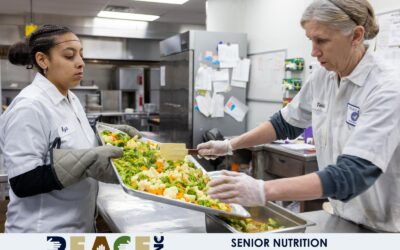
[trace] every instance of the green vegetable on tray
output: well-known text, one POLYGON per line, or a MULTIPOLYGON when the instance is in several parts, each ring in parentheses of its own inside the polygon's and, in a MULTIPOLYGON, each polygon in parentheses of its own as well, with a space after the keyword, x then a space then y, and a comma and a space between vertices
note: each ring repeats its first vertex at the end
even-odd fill
POLYGON ((169 198, 204 206, 229 212, 232 209, 230 205, 211 198, 207 193, 209 177, 203 173, 201 169, 196 168, 195 164, 187 159, 176 161, 165 160, 160 155, 159 145, 153 142, 139 140, 137 137, 131 138, 127 135, 122 133, 113 133, 107 130, 103 130, 100 134, 105 144, 117 146, 124 148, 123 157, 112 160, 124 184, 133 189, 169 198))
POLYGON ((251 233, 263 232, 275 230, 284 228, 284 227, 280 225, 277 221, 271 218, 268 218, 265 222, 261 222, 253 220, 252 218, 242 219, 225 218, 224 220, 230 225, 240 232, 251 233))

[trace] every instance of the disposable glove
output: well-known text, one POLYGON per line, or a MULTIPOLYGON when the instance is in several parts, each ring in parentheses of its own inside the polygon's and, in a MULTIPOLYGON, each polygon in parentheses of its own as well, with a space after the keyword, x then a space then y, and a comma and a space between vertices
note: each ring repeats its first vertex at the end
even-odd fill
POLYGON ((223 141, 212 140, 198 145, 197 148, 199 151, 199 155, 203 156, 207 159, 215 159, 219 156, 228 155, 232 155, 232 147, 230 141, 227 139, 223 141))
POLYGON ((138 138, 140 138, 142 137, 139 131, 135 128, 131 126, 123 124, 110 124, 106 123, 98 122, 99 124, 111 127, 126 133, 127 134, 131 137, 138 136, 138 138))
POLYGON ((64 187, 66 187, 78 182, 84 178, 91 177, 97 180, 108 183, 117 183, 118 180, 109 161, 110 158, 117 158, 122 156, 123 152, 122 148, 111 146, 100 146, 90 149, 81 149, 77 150, 71 149, 51 149, 52 165, 57 178, 64 187))
POLYGON ((209 183, 210 188, 208 194, 214 199, 218 199, 222 202, 227 203, 234 203, 249 207, 256 206, 261 206, 265 205, 266 201, 265 193, 264 188, 264 181, 255 179, 248 175, 247 174, 223 170, 221 175, 213 179, 209 183))

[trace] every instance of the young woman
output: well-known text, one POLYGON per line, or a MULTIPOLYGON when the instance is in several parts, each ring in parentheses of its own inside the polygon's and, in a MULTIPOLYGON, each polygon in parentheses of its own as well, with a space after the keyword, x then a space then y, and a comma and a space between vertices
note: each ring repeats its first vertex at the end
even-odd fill
MULTIPOLYGON (((54 25, 44 25, 34 32, 24 41, 14 44, 9 50, 9 61, 14 64, 37 68, 38 72, 30 85, 23 89, 0 118, 0 148, 3 153, 11 187, 6 224, 6 232, 94 232, 94 225, 98 180, 113 183, 116 179, 112 169, 109 165, 109 158, 122 156, 122 149, 110 146, 99 146, 94 133, 90 126, 79 100, 70 90, 82 81, 84 66, 82 46, 77 36, 67 28, 54 25)), ((132 135, 138 133, 133 127, 124 127, 132 135)))
POLYGON ((365 45, 364 40, 375 38, 379 29, 371 6, 367 0, 316 0, 307 7, 302 17, 301 24, 312 43, 312 56, 317 58, 322 67, 316 71, 290 104, 274 115, 270 121, 230 141, 213 141, 198 145, 201 155, 225 155, 237 149, 270 142, 277 139, 295 138, 302 133, 304 128, 312 126, 317 150, 317 158, 320 171, 299 177, 267 181, 257 180, 243 174, 227 172, 220 178, 210 182, 211 187, 209 194, 226 202, 233 202, 251 206, 264 204, 266 200, 308 200, 324 197, 329 197, 335 213, 344 218, 377 230, 396 232, 400 232, 400 117, 399 113, 400 101, 400 77, 365 45))

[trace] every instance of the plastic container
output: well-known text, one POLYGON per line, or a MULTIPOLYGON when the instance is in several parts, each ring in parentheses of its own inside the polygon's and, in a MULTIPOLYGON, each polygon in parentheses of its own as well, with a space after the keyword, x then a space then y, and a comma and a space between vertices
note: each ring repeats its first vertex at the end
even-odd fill
POLYGON ((313 134, 312 127, 309 127, 305 129, 304 132, 304 142, 308 144, 314 144, 312 143, 313 141, 313 134))
POLYGON ((148 113, 152 113, 156 112, 156 104, 152 103, 145 103, 144 106, 144 112, 148 113))

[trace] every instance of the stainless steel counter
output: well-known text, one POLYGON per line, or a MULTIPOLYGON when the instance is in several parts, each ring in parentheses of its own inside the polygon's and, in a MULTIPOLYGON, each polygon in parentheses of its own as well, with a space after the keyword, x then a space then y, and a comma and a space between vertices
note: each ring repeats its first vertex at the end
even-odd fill
POLYGON ((311 226, 306 228, 306 233, 373 233, 375 232, 368 229, 346 220, 342 219, 336 215, 332 215, 322 210, 317 211, 300 213, 301 217, 305 218, 316 223, 316 226, 311 226))
POLYGON ((87 112, 86 115, 91 117, 92 116, 113 116, 156 116, 160 114, 156 113, 138 112, 123 112, 115 111, 113 112, 109 111, 107 112, 87 112))
MULTIPOLYGON (((203 213, 142 199, 126 194, 119 185, 100 183, 100 187, 97 204, 100 213, 113 232, 124 233, 143 232, 160 233, 164 232, 187 233, 206 233, 205 214, 203 213)), ((321 210, 319 211, 301 213, 300 216, 317 224, 315 226, 311 226, 306 229, 306 233, 367 233, 371 231, 362 227, 321 210)))
POLYGON ((139 198, 126 194, 119 185, 100 183, 100 188, 97 203, 99 212, 102 216, 113 232, 123 233, 144 232, 160 233, 164 232, 187 233, 205 233, 205 217, 204 213, 194 211, 139 198))
POLYGON ((303 150, 296 150, 287 148, 282 146, 282 144, 276 144, 273 143, 269 144, 264 144, 255 146, 248 148, 248 149, 252 151, 256 151, 265 150, 289 156, 293 158, 294 158, 305 161, 315 161, 316 159, 316 155, 315 151, 303 150))
POLYGON ((149 131, 151 126, 149 122, 150 119, 159 117, 158 113, 139 112, 135 112, 131 113, 114 111, 112 112, 91 112, 85 113, 92 127, 95 123, 95 121, 101 121, 106 123, 115 124, 127 124, 132 126, 141 131, 149 131))

